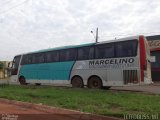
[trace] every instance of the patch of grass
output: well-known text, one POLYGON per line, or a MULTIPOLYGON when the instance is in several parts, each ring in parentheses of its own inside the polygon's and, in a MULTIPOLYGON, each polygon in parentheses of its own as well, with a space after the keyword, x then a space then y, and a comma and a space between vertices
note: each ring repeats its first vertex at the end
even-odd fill
POLYGON ((52 106, 71 109, 102 115, 121 117, 125 114, 137 114, 135 113, 142 114, 151 114, 160 113, 160 95, 150 95, 139 93, 128 92, 112 91, 106 90, 80 89, 64 87, 39 86, 29 86, 7 85, 0 85, 0 96, 1 98, 14 99, 14 100, 30 102, 35 103, 40 103, 52 106))

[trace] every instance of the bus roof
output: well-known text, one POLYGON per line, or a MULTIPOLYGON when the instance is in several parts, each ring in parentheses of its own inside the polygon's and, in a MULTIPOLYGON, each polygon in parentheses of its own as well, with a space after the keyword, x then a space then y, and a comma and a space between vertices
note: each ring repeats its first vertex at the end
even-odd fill
POLYGON ((96 43, 90 43, 86 44, 74 45, 64 46, 52 48, 40 50, 31 52, 25 53, 22 55, 28 54, 39 53, 44 52, 48 52, 54 50, 62 50, 71 48, 75 48, 89 46, 99 44, 109 43, 114 42, 122 41, 134 39, 138 39, 139 36, 134 36, 130 37, 122 38, 118 39, 105 41, 96 43))
POLYGON ((62 50, 72 48, 83 47, 88 46, 95 45, 95 43, 88 43, 88 44, 74 45, 64 46, 52 48, 40 50, 32 52, 27 53, 25 54, 38 53, 43 52, 47 52, 55 50, 62 50))

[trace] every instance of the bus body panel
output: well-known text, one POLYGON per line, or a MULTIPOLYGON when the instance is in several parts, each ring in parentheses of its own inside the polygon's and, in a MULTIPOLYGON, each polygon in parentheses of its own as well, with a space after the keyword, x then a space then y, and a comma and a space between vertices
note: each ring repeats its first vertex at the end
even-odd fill
POLYGON ((22 65, 21 67, 19 76, 23 76, 27 79, 25 80, 32 80, 36 79, 41 80, 69 80, 70 73, 73 65, 74 63, 74 61, 69 61, 71 62, 64 62, 48 63, 38 64, 22 65))
MULTIPOLYGON (((139 61, 137 57, 126 57, 124 58, 119 58, 101 59, 89 60, 81 61, 77 61, 74 65, 71 74, 70 79, 77 75, 81 77, 83 79, 84 83, 84 85, 87 85, 87 82, 90 77, 94 75, 100 77, 102 81, 104 86, 120 86, 124 85, 124 79, 123 79, 125 75, 124 72, 126 70, 130 71, 134 70, 138 72, 140 70, 139 65, 139 61)), ((138 82, 136 83, 139 83, 140 78, 139 74, 137 74, 137 78, 138 82)), ((133 81, 128 81, 127 85, 129 82, 133 83, 133 81)), ((128 73, 129 75, 129 72, 128 73)))

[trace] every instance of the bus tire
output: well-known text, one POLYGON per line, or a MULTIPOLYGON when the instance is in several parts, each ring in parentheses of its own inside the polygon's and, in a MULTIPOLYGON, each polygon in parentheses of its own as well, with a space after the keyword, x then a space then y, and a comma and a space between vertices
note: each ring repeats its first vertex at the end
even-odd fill
POLYGON ((78 76, 74 76, 76 77, 73 77, 71 82, 72 86, 72 87, 77 88, 83 88, 84 86, 82 78, 78 76))
POLYGON ((99 77, 95 76, 93 76, 89 78, 88 83, 88 88, 96 88, 101 89, 102 87, 102 81, 99 77))
POLYGON ((19 81, 21 85, 27 85, 25 78, 26 77, 21 76, 20 78, 19 76, 19 81))

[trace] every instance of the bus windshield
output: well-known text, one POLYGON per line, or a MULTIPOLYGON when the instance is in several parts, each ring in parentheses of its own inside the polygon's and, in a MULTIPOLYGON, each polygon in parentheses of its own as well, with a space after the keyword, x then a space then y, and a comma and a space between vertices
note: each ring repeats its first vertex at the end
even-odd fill
POLYGON ((21 56, 17 56, 13 59, 12 68, 12 75, 17 75, 19 65, 20 59, 21 56))

